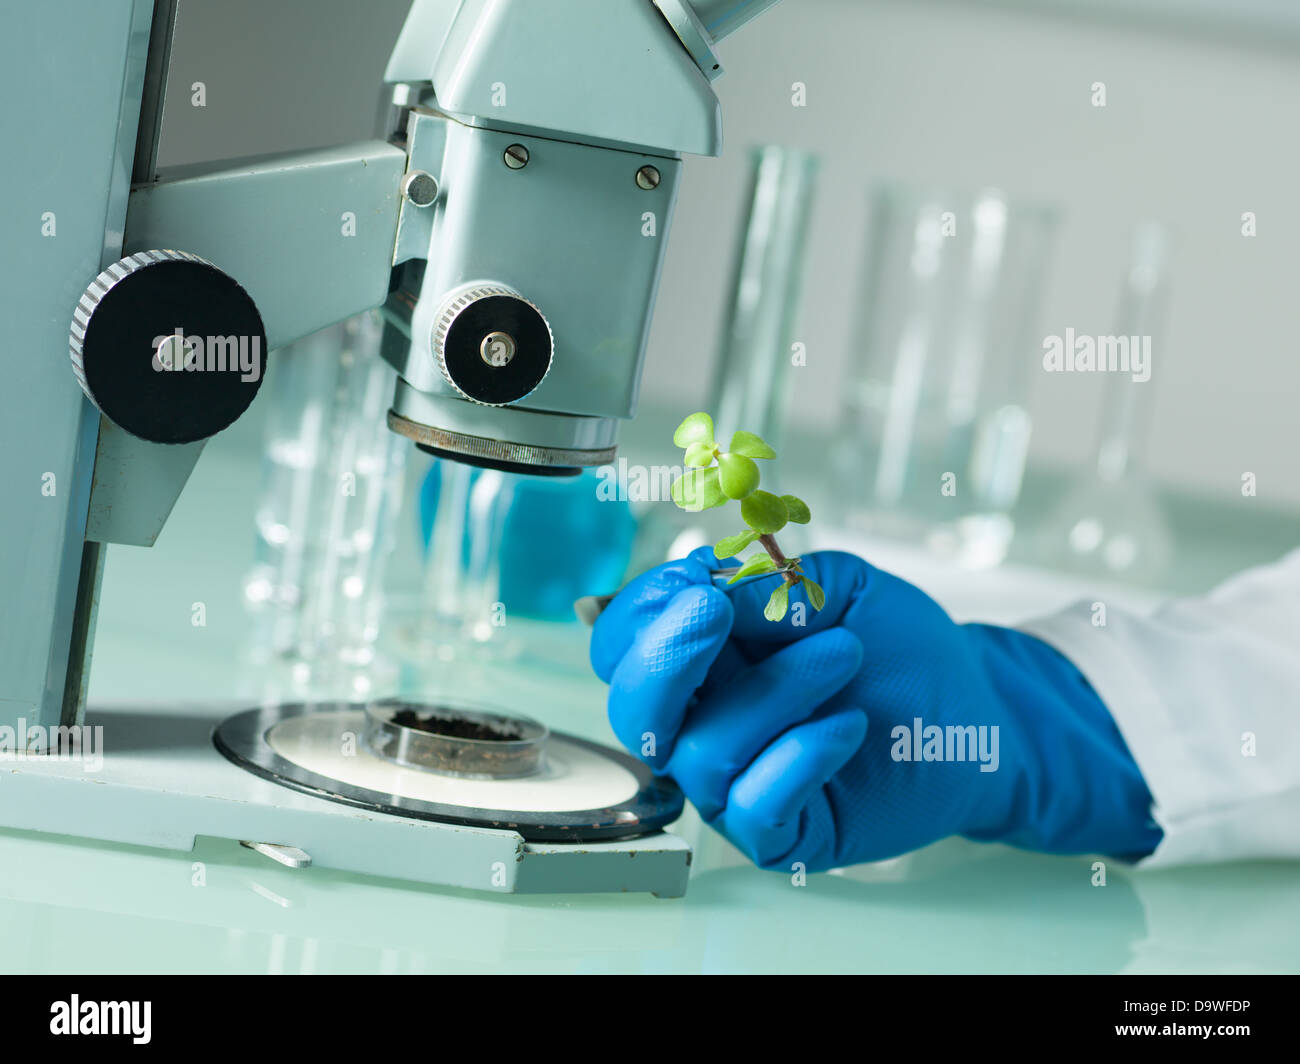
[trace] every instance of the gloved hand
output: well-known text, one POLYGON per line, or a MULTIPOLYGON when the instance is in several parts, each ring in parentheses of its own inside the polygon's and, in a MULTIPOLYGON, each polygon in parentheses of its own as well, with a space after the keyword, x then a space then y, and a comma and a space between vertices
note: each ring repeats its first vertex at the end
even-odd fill
POLYGON ((823 611, 792 608, 804 595, 791 592, 792 610, 780 624, 765 620, 762 608, 778 576, 723 591, 714 587, 708 570, 718 564, 708 547, 638 577, 612 602, 595 626, 590 653, 595 670, 610 686, 608 716, 619 740, 656 770, 675 779, 706 820, 762 867, 788 869, 797 861, 812 871, 889 858, 953 834, 1051 853, 1100 853, 1133 860, 1152 852, 1162 835, 1150 815, 1151 795, 1110 714, 1079 671, 1055 649, 1027 634, 992 626, 955 624, 925 593, 849 554, 826 552, 803 557, 803 570, 827 592, 823 611))

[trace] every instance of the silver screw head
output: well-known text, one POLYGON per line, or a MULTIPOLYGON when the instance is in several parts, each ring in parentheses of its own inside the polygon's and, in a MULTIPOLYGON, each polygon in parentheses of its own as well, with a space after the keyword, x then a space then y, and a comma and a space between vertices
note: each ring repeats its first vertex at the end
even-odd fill
POLYGON ((435 178, 425 171, 416 170, 407 173, 403 178, 401 189, 403 196, 416 207, 426 207, 430 205, 436 200, 438 193, 438 184, 435 178))
POLYGON ((176 334, 169 334, 161 339, 155 348, 152 363, 154 370, 162 372, 184 370, 195 353, 195 347, 185 338, 176 334))
POLYGON ((659 170, 655 167, 651 165, 642 166, 637 172, 636 177, 636 182, 639 188, 643 190, 652 190, 658 187, 661 182, 661 175, 659 170))
POLYGON ((517 351, 517 345, 515 339, 507 333, 495 331, 485 336, 480 346, 480 354, 484 362, 488 365, 495 368, 501 368, 509 364, 513 359, 517 351))
POLYGON ((510 169, 519 170, 527 166, 530 160, 530 153, 527 147, 521 144, 514 144, 507 148, 504 154, 504 162, 510 169))

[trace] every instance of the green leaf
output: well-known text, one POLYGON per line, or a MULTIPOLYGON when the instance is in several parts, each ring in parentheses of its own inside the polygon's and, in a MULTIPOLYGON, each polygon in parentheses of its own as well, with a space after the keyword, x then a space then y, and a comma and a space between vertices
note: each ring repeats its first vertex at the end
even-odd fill
POLYGON ((824 608, 825 602, 825 594, 820 585, 805 576, 801 581, 805 588, 809 601, 815 610, 820 611, 824 608))
POLYGON ((742 515, 746 523, 753 529, 761 534, 773 534, 781 530, 789 522, 785 502, 779 497, 766 491, 756 490, 742 501, 742 515))
POLYGON ((717 468, 691 470, 673 484, 671 491, 673 501, 682 509, 688 512, 696 512, 724 505, 728 501, 718 484, 719 474, 717 468))
POLYGON ((733 436, 729 452, 753 459, 773 459, 777 457, 775 450, 757 435, 743 431, 738 431, 733 436))
POLYGON ((711 417, 707 413, 699 412, 688 416, 679 426, 673 435, 673 441, 678 447, 685 448, 697 443, 707 444, 711 450, 714 445, 714 429, 711 417))
POLYGON ((764 615, 767 620, 774 622, 780 622, 787 613, 789 597, 789 586, 783 581, 780 586, 773 591, 764 609, 764 615))
POLYGON ((770 557, 765 553, 756 555, 744 563, 736 574, 729 580, 729 584, 733 584, 743 579, 753 576, 776 572, 777 567, 770 557))
POLYGON ((714 547, 714 554, 719 559, 724 559, 736 556, 758 539, 758 533, 751 530, 721 539, 714 547))
POLYGON ((781 500, 786 504, 789 521, 799 524, 808 524, 811 519, 810 510, 804 501, 792 495, 784 495, 781 500))
POLYGON ((686 450, 684 461, 687 467, 707 467, 713 464, 713 446, 709 443, 693 443, 686 450))
POLYGON ((754 461, 746 457, 729 453, 719 456, 720 484, 723 492, 731 499, 740 500, 745 498, 757 489, 760 481, 760 473, 758 467, 754 461))

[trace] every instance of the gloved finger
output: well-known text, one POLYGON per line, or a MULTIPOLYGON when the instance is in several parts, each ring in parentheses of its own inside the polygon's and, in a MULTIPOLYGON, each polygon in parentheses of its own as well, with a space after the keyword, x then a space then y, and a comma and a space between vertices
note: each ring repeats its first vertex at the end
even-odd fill
POLYGON ((730 636, 733 610, 726 596, 711 586, 691 586, 679 591, 648 625, 642 628, 610 678, 609 719, 616 736, 630 751, 656 767, 666 764, 690 701, 730 636))
POLYGON ((698 699, 710 699, 716 691, 725 690, 736 676, 751 666, 751 661, 743 655, 733 640, 727 639, 697 692, 698 699))
POLYGON ((781 733, 807 719, 852 680, 861 664, 863 649, 859 639, 843 628, 822 632, 789 645, 732 677, 729 683, 704 695, 691 707, 677 737, 667 769, 707 821, 722 811, 734 781, 781 733))
POLYGON ((725 834, 759 866, 770 867, 787 859, 798 860, 802 823, 801 813, 829 781, 860 750, 868 728, 867 715, 860 709, 848 709, 795 727, 772 744, 733 784, 722 819, 725 834))
POLYGON ((663 564, 646 572, 629 583, 613 600, 596 621, 593 629, 590 648, 590 660, 597 675, 607 683, 642 629, 662 613, 678 593, 687 587, 711 584, 711 569, 715 565, 712 550, 706 547, 696 551, 686 558, 663 564))
POLYGON ((730 592, 736 615, 734 636, 756 656, 761 656, 764 647, 770 652, 772 644, 784 644, 839 625, 869 590, 873 577, 879 572, 861 558, 844 552, 813 552, 801 558, 801 567, 805 575, 820 585, 825 594, 824 607, 819 611, 813 608, 805 588, 801 586, 790 590, 790 608, 780 622, 768 621, 762 612, 770 595, 780 584, 782 577, 775 575, 736 588, 730 592))

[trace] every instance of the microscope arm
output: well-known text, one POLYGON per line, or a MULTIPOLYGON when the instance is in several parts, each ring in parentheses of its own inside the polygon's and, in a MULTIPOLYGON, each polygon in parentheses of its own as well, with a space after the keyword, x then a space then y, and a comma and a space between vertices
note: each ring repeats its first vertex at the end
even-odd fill
POLYGON ((404 150, 379 140, 323 150, 222 164, 221 168, 171 172, 158 183, 133 188, 129 199, 124 250, 126 254, 165 248, 180 249, 210 262, 244 286, 262 317, 268 349, 275 349, 384 302, 387 295, 407 156, 404 150))
MULTIPOLYGON (((134 187, 129 196, 123 254, 175 248, 209 261, 243 286, 260 312, 269 350, 277 348, 381 303, 387 297, 407 153, 385 142, 372 141, 331 149, 179 169, 162 175, 159 181, 134 187)), ((98 437, 86 527, 87 541, 150 546, 160 533, 206 442, 161 445, 141 440, 104 417, 98 437)))

